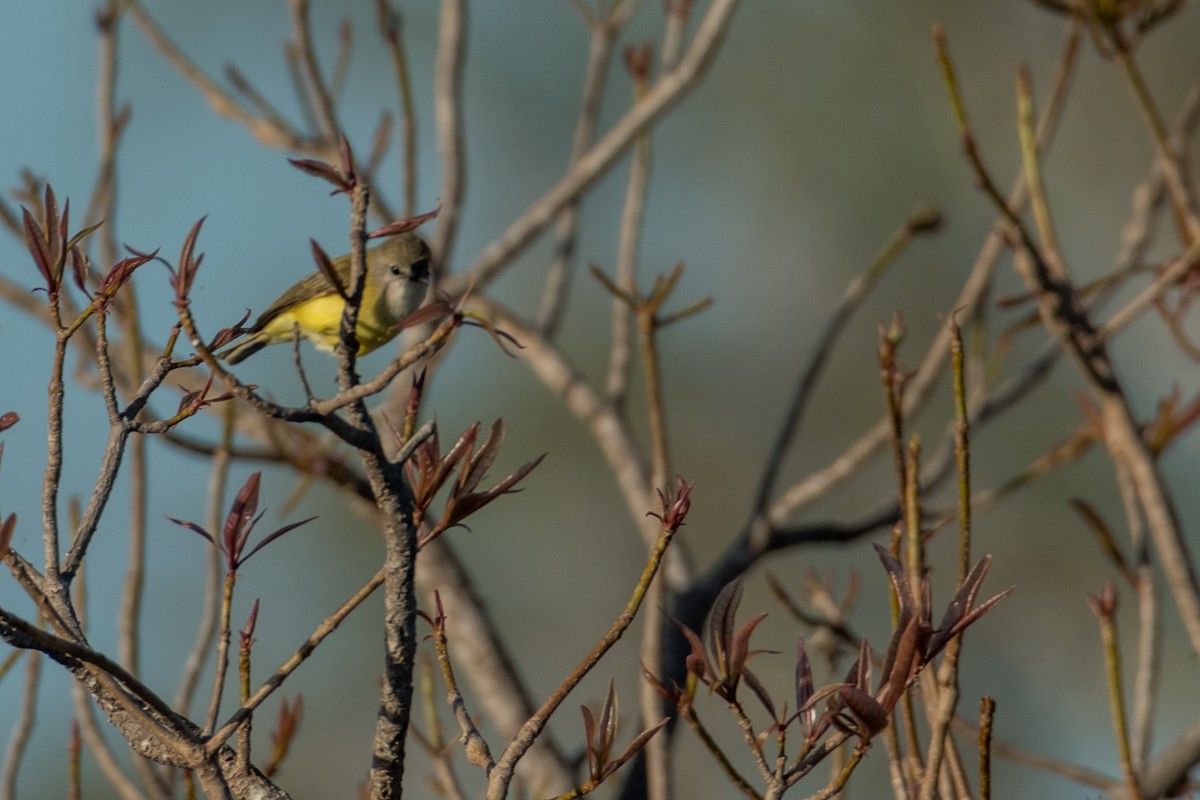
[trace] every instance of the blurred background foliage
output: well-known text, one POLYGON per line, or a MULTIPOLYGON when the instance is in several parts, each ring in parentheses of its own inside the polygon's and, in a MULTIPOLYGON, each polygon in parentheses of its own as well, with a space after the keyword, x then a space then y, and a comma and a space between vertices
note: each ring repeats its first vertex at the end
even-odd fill
MULTIPOLYGON (((830 307, 915 207, 930 202, 946 215, 941 233, 914 242, 842 338, 785 469, 785 484, 825 464, 884 411, 875 358, 877 323, 901 311, 910 331, 902 354, 913 367, 951 306, 994 216, 964 162, 930 43, 930 23, 943 23, 985 157, 1006 186, 1018 167, 1013 74, 1029 63, 1039 99, 1044 96, 1065 34, 1065 22, 1027 3, 759 0, 744 4, 709 76, 653 133, 653 169, 638 271, 643 286, 681 260, 687 268, 676 303, 715 296, 713 308, 668 330, 661 339, 675 469, 697 485, 684 537, 698 567, 713 560, 749 515, 755 482, 798 372, 830 307)), ((457 340, 425 405, 446 432, 503 416, 509 433, 498 474, 548 450, 523 492, 491 507, 451 535, 536 696, 549 692, 605 628, 628 596, 645 556, 615 486, 589 437, 522 365, 469 331, 457 340)), ((211 109, 126 20, 121 35, 119 94, 134 114, 119 152, 117 240, 174 254, 193 221, 207 213, 193 310, 210 332, 266 305, 282 287, 311 269, 308 236, 335 253, 347 249, 346 206, 211 109)), ((962 709, 969 717, 985 692, 998 698, 997 737, 1118 776, 1096 627, 1083 599, 1113 575, 1067 500, 1084 497, 1115 522, 1122 518, 1109 462, 1096 452, 978 516, 976 550, 996 555, 984 594, 1015 584, 1018 590, 966 638, 962 709)), ((466 73, 467 199, 454 266, 461 268, 563 172, 583 79, 588 32, 570 2, 477 2, 471 5, 466 73)), ((26 166, 82 207, 96 172, 94 8, 82 2, 44 0, 0 9, 0 182, 14 187, 26 166)), ((1154 152, 1119 72, 1088 45, 1045 170, 1061 240, 1080 283, 1111 269, 1134 188, 1148 172, 1154 152)), ((261 596, 256 662, 264 674, 376 567, 381 541, 319 485, 279 516, 296 485, 292 475, 267 471, 263 495, 271 527, 315 513, 321 516, 246 567, 235 621, 261 596)), ((304 692, 306 715, 297 748, 279 778, 300 797, 348 797, 366 774, 381 654, 376 597, 288 684, 287 695, 304 692)), ((203 542, 163 520, 163 515, 202 519, 206 461, 153 443, 145 675, 151 686, 172 687, 199 613, 203 542)), ((4 437, 0 509, 20 516, 14 547, 39 553, 38 501, 44 457, 45 385, 53 336, 46 326, 6 306, 0 313, 0 406, 23 417, 4 437)), ((189 56, 212 75, 232 62, 289 114, 296 111, 280 49, 291 32, 281 3, 149 2, 147 7, 189 56)), ((1074 371, 1061 365, 1023 407, 975 434, 973 452, 978 487, 1003 482, 1080 422, 1074 371)), ((314 29, 324 65, 332 63, 339 20, 349 18, 356 38, 341 120, 361 148, 367 148, 381 109, 397 104, 391 66, 374 32, 371 3, 313 2, 314 29)), ((865 584, 853 619, 873 642, 885 642, 889 622, 881 570, 866 543, 807 548, 771 558, 764 567, 796 592, 810 569, 843 586, 856 571, 865 584)), ((1188 396, 1200 383, 1156 322, 1144 321, 1119 337, 1115 362, 1144 417, 1176 385, 1188 396)), ((439 201, 431 96, 436 3, 400 2, 417 106, 420 208, 439 201)), ((1141 47, 1141 62, 1160 107, 1172 115, 1200 74, 1200 11, 1191 5, 1141 47)), ((48 668, 21 798, 61 797, 69 714, 67 674, 48 668)), ((113 642, 128 510, 117 497, 89 563, 92 640, 102 650, 113 642)), ((602 379, 609 338, 609 297, 582 272, 569 307, 561 342, 587 376, 602 379)), ((761 568, 750 575, 743 614, 771 611, 754 642, 780 652, 755 660, 760 678, 787 696, 797 627, 767 594, 761 568)), ((584 200, 578 260, 612 272, 625 176, 622 165, 584 200)), ((78 389, 68 395, 66 490, 88 491, 105 437, 99 397, 78 389)), ((1200 708, 1192 660, 1168 613, 1160 743, 1194 723, 1200 708)), ((574 705, 599 702, 611 675, 623 695, 631 737, 637 686, 636 637, 629 637, 551 725, 561 743, 582 741, 574 705)), ((896 485, 885 458, 803 513, 806 521, 835 520, 884 505, 896 485)), ((512 307, 533 315, 552 250, 545 236, 491 290, 512 307)), ((679 797, 728 798, 732 790, 686 730, 676 742, 679 797)), ((1079 797, 1087 792, 1056 777, 999 760, 997 797, 1079 797)), ((1163 462, 1189 537, 1196 544, 1195 437, 1169 450, 1163 462)), ((148 337, 160 342, 174 319, 166 271, 149 265, 136 285, 148 337)), ((249 361, 239 373, 284 401, 302 397, 286 347, 249 361)), ((0 274, 33 285, 37 274, 18 240, 0 236, 0 274)), ((617 66, 601 112, 601 131, 630 105, 630 84, 617 66)), ((914 424, 929 443, 939 442, 951 403, 945 380, 940 398, 914 424)), ((660 40, 660 4, 649 1, 636 14, 625 43, 660 40)), ((715 700, 701 712, 737 753, 739 733, 715 700)), ((882 751, 867 760, 855 794, 866 798, 886 773, 882 751)), ((14 673, 0 689, 0 721, 15 717, 21 681, 14 673)), ((0 578, 0 603, 27 613, 31 607, 13 581, 0 578)), ((937 605, 950 595, 949 548, 934 572, 937 605)), ((332 388, 333 361, 309 358, 315 385, 332 388)), ((1018 338, 1016 364, 1046 339, 1039 328, 1018 338)), ((398 202, 399 165, 393 148, 385 192, 398 202)), ((109 796, 85 758, 88 797, 109 796)), ((1020 282, 1005 268, 997 294, 1021 294, 1020 282)), ((216 422, 197 417, 187 430, 212 437, 216 422)), ((237 487, 254 465, 238 465, 230 485, 237 487)), ((1027 311, 997 312, 1002 324, 1027 311)), ((411 796, 433 796, 416 780, 411 796)))

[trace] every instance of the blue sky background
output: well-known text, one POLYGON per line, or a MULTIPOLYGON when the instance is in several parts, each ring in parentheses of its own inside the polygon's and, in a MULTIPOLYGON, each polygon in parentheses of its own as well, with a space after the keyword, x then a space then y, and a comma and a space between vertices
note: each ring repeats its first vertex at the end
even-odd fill
MULTIPOLYGON (((681 260, 688 264, 676 306, 713 294, 714 308, 664 333, 663 346, 676 470, 698 484, 686 535, 698 565, 708 564, 742 525, 760 467, 801 363, 846 282, 865 267, 913 207, 932 202, 947 215, 943 233, 914 243, 850 326, 786 468, 792 481, 825 464, 883 411, 875 354, 876 323, 902 309, 910 330, 906 360, 913 365, 951 306, 992 217, 963 160, 928 38, 931 22, 944 24, 985 157, 1006 186, 1017 168, 1014 73, 1028 62, 1039 99, 1047 89, 1065 26, 1029 3, 746 2, 707 80, 655 131, 653 172, 639 263, 643 286, 681 260)), ((470 330, 459 338, 428 400, 447 438, 474 420, 504 416, 509 433, 498 473, 549 450, 524 492, 501 502, 452 535, 537 696, 550 690, 618 613, 644 557, 618 494, 588 437, 523 367, 470 330)), ((207 106, 128 21, 122 26, 119 96, 134 112, 120 154, 117 240, 174 258, 195 219, 209 215, 199 245, 207 257, 192 298, 196 315, 210 332, 268 304, 281 288, 312 269, 307 238, 344 251, 347 205, 207 106)), ((999 698, 998 736, 1117 775, 1095 626, 1083 597, 1114 577, 1065 500, 1084 496, 1114 521, 1122 519, 1108 463, 1096 453, 978 518, 978 550, 997 555, 985 592, 1018 583, 1018 591, 970 639, 964 666, 963 712, 971 716, 982 693, 999 698)), ((475 3, 471 7, 466 84, 468 194, 454 266, 464 267, 564 170, 578 104, 588 33, 569 2, 475 3)), ((45 176, 81 213, 96 172, 95 35, 90 4, 47 0, 0 8, 0 186, 16 186, 23 166, 45 176)), ((1046 170, 1066 255, 1081 282, 1110 269, 1135 184, 1147 173, 1153 151, 1120 76, 1085 44, 1081 71, 1046 170)), ((267 473, 264 529, 313 514, 321 516, 246 567, 235 620, 262 597, 256 663, 261 677, 376 568, 380 541, 335 495, 317 487, 283 517, 276 513, 296 486, 285 474, 267 473)), ((378 600, 372 600, 288 686, 304 693, 308 720, 280 780, 300 797, 347 797, 366 773, 378 674, 378 600)), ((164 515, 204 520, 205 461, 153 445, 145 677, 169 696, 199 613, 204 542, 164 521, 164 515)), ((0 311, 0 411, 18 410, 23 422, 3 434, 0 512, 20 515, 14 545, 29 557, 40 552, 38 501, 45 455, 45 387, 53 338, 44 325, 4 306, 0 311)), ((231 62, 295 119, 281 48, 291 31, 281 3, 149 3, 150 10, 190 57, 212 76, 231 62)), ((1002 482, 1079 423, 1075 374, 1061 367, 1027 406, 974 439, 978 485, 1002 482)), ((340 119, 362 150, 367 148, 381 108, 397 104, 390 63, 373 33, 371 3, 313 2, 314 29, 324 66, 332 64, 337 20, 348 14, 357 42, 340 119)), ((1155 324, 1140 324, 1120 339, 1114 354, 1140 413, 1176 385, 1193 393, 1199 382, 1155 324)), ((866 583, 857 618, 876 644, 887 639, 882 573, 864 544, 786 554, 766 566, 786 584, 797 588, 810 567, 845 580, 856 569, 866 583)), ((440 191, 430 103, 436 3, 402 2, 419 121, 419 206, 432 208, 440 191)), ((19 797, 62 797, 69 680, 61 669, 46 665, 38 725, 19 797)), ((1150 85, 1169 116, 1200 73, 1197 9, 1190 7, 1140 53, 1150 85)), ((123 484, 96 542, 89 569, 93 642, 111 650, 124 561, 127 496, 123 484)), ((104 408, 95 394, 73 385, 68 392, 65 496, 89 491, 105 438, 104 408)), ((579 278, 562 343, 587 376, 603 375, 609 301, 594 280, 579 278)), ((579 257, 612 272, 625 176, 621 165, 584 201, 579 257)), ((1168 611, 1161 746, 1197 719, 1194 664, 1168 611)), ((600 700, 611 675, 624 695, 630 737, 638 681, 633 640, 581 688, 553 727, 561 742, 581 741, 575 704, 600 700)), ((807 521, 853 516, 890 498, 895 482, 883 462, 804 514, 807 521)), ((497 296, 528 314, 535 310, 551 247, 542 239, 493 288, 497 296)), ((1196 544, 1195 437, 1178 444, 1164 460, 1190 541, 1196 544)), ((728 797, 716 769, 686 733, 679 737, 681 797, 728 797)), ((771 610, 755 643, 791 654, 798 630, 770 600, 756 571, 749 582, 744 614, 771 610)), ((151 265, 137 279, 147 332, 158 341, 174 319, 165 270, 151 265)), ((240 373, 283 400, 301 397, 285 347, 247 361, 240 373)), ((1002 762, 998 796, 1083 796, 1078 787, 1002 762)), ((35 271, 20 241, 0 236, 0 275, 34 284, 35 271)), ((602 130, 629 106, 629 84, 618 66, 605 99, 602 130)), ((660 4, 650 1, 637 14, 626 42, 661 37, 660 4)), ((790 656, 762 656, 754 667, 769 685, 789 686, 790 656)), ((950 409, 946 390, 916 426, 934 442, 950 409)), ((21 678, 13 673, 0 685, 0 722, 16 715, 21 678)), ((706 718, 735 752, 739 734, 715 702, 706 718)), ((12 580, 0 576, 0 605, 30 611, 12 580)), ((864 767, 864 788, 885 774, 882 751, 864 767)), ((332 387, 332 365, 311 358, 316 385, 332 387)), ((109 797, 90 763, 88 797, 109 797)), ((1018 294, 1020 282, 1006 272, 998 293, 1018 294)), ((188 430, 211 436, 214 422, 197 418, 188 430)), ((1044 340, 1028 333, 1019 346, 1028 355, 1044 340)), ((236 488, 254 467, 238 465, 231 483, 236 488)), ((393 153, 384 174, 400 175, 393 153)), ((398 179, 384 190, 397 203, 398 179)))

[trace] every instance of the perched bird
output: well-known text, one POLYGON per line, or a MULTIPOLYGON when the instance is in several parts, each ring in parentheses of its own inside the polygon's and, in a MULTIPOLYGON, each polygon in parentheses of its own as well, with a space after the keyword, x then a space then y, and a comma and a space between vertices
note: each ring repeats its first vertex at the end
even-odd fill
MULTIPOLYGON (((422 239, 411 233, 404 233, 368 250, 366 254, 366 274, 356 329, 360 355, 370 352, 388 342, 398 333, 397 324, 422 303, 430 275, 430 250, 422 239)), ((296 328, 320 350, 333 352, 339 341, 339 331, 345 303, 323 272, 318 270, 290 287, 259 316, 246 338, 225 349, 217 355, 231 364, 236 364, 268 345, 293 341, 296 328)), ((331 262, 344 288, 350 285, 351 257, 348 253, 331 262)))

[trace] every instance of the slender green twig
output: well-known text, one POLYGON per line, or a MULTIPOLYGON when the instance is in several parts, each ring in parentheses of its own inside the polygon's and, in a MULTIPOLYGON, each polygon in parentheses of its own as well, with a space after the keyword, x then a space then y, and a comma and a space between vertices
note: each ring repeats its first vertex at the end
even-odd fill
POLYGON ((1119 642, 1115 622, 1116 590, 1108 583, 1099 596, 1088 597, 1088 602, 1099 621, 1103 654, 1108 682, 1109 698, 1119 757, 1124 778, 1131 798, 1141 797, 1137 774, 1134 768, 1132 752, 1130 746, 1121 671, 1119 642))
POLYGON ((481 735, 470 714, 456 680, 449 655, 448 643, 443 624, 444 619, 435 624, 434 636, 435 648, 448 694, 448 702, 460 728, 465 756, 469 762, 484 769, 485 773, 490 773, 496 764, 485 739, 481 735))
POLYGON ((572 672, 524 725, 505 750, 490 773, 487 794, 488 800, 502 800, 506 795, 517 762, 527 751, 543 730, 550 717, 582 679, 589 673, 604 655, 614 646, 634 620, 674 535, 674 530, 664 527, 626 606, 605 634, 572 672))
POLYGON ((231 569, 226 572, 224 579, 221 598, 217 641, 216 666, 204 728, 205 734, 211 737, 215 730, 229 662, 228 654, 231 635, 231 615, 233 595, 237 577, 236 570, 231 569))
POLYGON ((958 477, 958 502, 960 534, 958 579, 960 583, 966 578, 971 566, 971 501, 970 442, 970 421, 968 410, 962 331, 957 323, 951 319, 952 369, 955 415, 955 455, 958 477))
POLYGON ((9 740, 0 769, 0 789, 5 797, 14 798, 18 796, 16 791, 18 774, 36 722, 38 697, 42 660, 41 653, 30 653, 26 664, 26 678, 23 691, 20 711, 14 718, 9 740))
MULTIPOLYGON (((204 599, 193 645, 182 667, 180 681, 175 697, 175 707, 185 711, 190 705, 205 661, 214 642, 218 626, 218 594, 221 590, 221 556, 217 547, 206 548, 204 599)), ((231 456, 231 447, 234 429, 234 404, 225 404, 222 416, 222 436, 213 451, 207 501, 206 530, 219 531, 231 456)))
MULTIPOLYGON (((944 759, 949 766, 952 777, 962 771, 956 767, 960 760, 949 730, 956 711, 960 695, 958 669, 962 643, 962 637, 956 637, 948 643, 941 665, 935 672, 934 680, 937 690, 929 703, 929 751, 918 796, 919 800, 933 800, 944 759)), ((962 333, 957 323, 951 320, 952 368, 952 383, 954 391, 955 423, 955 447, 958 481, 960 535, 959 540, 959 586, 965 580, 970 567, 971 493, 969 463, 969 421, 967 412, 962 333)))
POLYGON ((833 781, 821 790, 814 794, 809 796, 808 800, 828 800, 841 792, 845 787, 849 779, 869 748, 869 744, 861 744, 853 749, 851 755, 833 781))
POLYGON ((295 671, 329 635, 333 633, 352 611, 368 598, 384 581, 384 571, 380 569, 331 615, 319 624, 316 628, 286 661, 277 668, 206 741, 206 754, 215 754, 229 737, 234 734, 241 722, 246 718, 278 689, 285 679, 295 671))
MULTIPOLYGON (((1034 240, 1025 223, 995 190, 995 185, 978 152, 964 113, 959 115, 961 130, 969 161, 978 181, 1010 226, 1018 244, 1016 265, 1029 290, 1038 294, 1044 322, 1087 381, 1104 423, 1104 440, 1114 461, 1123 461, 1137 490, 1137 499, 1144 512, 1174 600, 1182 618, 1193 650, 1200 654, 1200 592, 1189 547, 1181 532, 1173 501, 1140 434, 1126 396, 1101 338, 1091 323, 1057 253, 1049 257, 1034 240)), ((940 29, 935 29, 935 43, 944 74, 953 76, 953 68, 940 29)), ((951 105, 961 109, 961 97, 957 97, 957 83, 947 78, 952 91, 951 105)), ((1035 167, 1029 163, 1030 148, 1023 149, 1027 176, 1035 167)), ((1022 117, 1022 128, 1028 125, 1027 118, 1022 117)))
POLYGON ((762 800, 761 794, 743 777, 708 731, 696 713, 693 705, 689 702, 681 710, 682 716, 700 739, 706 749, 718 763, 731 783, 749 800, 762 800))
POLYGON ((1170 132, 1154 100, 1140 68, 1129 49, 1118 44, 1114 50, 1118 62, 1121 66, 1129 85, 1139 111, 1146 123, 1154 143, 1177 222, 1185 242, 1192 244, 1200 241, 1200 218, 1198 214, 1195 192, 1188 175, 1181 167, 1181 161, 1171 140, 1170 132))
POLYGON ((980 720, 978 738, 980 781, 980 800, 991 800, 991 779, 992 775, 991 762, 991 748, 993 726, 996 704, 995 699, 986 695, 981 701, 980 720))
MULTIPOLYGON (((818 498, 827 496, 834 487, 852 477, 861 474, 863 465, 889 442, 891 430, 888 420, 883 419, 867 431, 830 464, 812 473, 786 490, 772 504, 765 517, 771 525, 779 525, 818 498)), ((1067 32, 1052 90, 1045 101, 1039 123, 1039 144, 1045 150, 1056 132, 1078 62, 1080 33, 1078 24, 1072 23, 1067 32)), ((1008 247, 1004 225, 998 224, 991 230, 953 306, 973 315, 988 296, 995 264, 1008 247)), ((944 365, 949 346, 948 333, 940 330, 918 368, 908 380, 906 414, 913 414, 926 402, 944 365)), ((1025 202, 1026 192, 1024 176, 1018 175, 1010 192, 1010 204, 1019 209, 1025 202)), ((952 70, 948 75, 952 86, 957 86, 952 70)))

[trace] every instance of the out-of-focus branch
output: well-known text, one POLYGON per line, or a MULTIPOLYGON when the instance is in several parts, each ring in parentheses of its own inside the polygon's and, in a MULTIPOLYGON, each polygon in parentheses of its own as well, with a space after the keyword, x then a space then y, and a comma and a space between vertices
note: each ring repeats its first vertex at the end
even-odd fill
POLYGON ((1133 771, 1140 776, 1150 759, 1150 748, 1159 686, 1162 632, 1160 618, 1156 567, 1152 560, 1145 518, 1137 498, 1136 489, 1126 469, 1117 464, 1116 480, 1125 512, 1128 537, 1132 546, 1132 562, 1127 573, 1137 597, 1137 629, 1135 671, 1131 687, 1132 701, 1130 725, 1129 748, 1133 771))
MULTIPOLYGON (((621 216, 614 284, 629 297, 636 293, 636 266, 651 166, 651 140, 648 132, 644 131, 636 137, 632 153, 621 216)), ((633 309, 621 297, 613 297, 611 312, 611 341, 605 394, 618 409, 623 409, 627 395, 633 349, 630 326, 633 309)), ((631 74, 635 104, 643 102, 650 86, 649 69, 650 54, 648 47, 626 49, 626 66, 631 74)), ((649 666, 652 673, 657 674, 657 670, 649 666)))
MULTIPOLYGON (((477 593, 469 575, 445 538, 439 538, 422 548, 418 564, 418 582, 424 595, 432 599, 433 590, 439 592, 447 608, 447 624, 459 658, 459 670, 470 681, 477 703, 503 737, 511 739, 536 710, 529 693, 522 682, 499 630, 488 616, 486 602, 477 593)), ((563 791, 575 782, 568 761, 546 730, 536 741, 517 766, 517 772, 527 785, 545 795, 563 791)))
MULTIPOLYGON (((126 6, 133 19, 156 50, 190 83, 199 91, 217 115, 234 120, 244 126, 259 143, 271 148, 310 155, 331 162, 338 161, 338 141, 342 132, 337 122, 333 101, 317 68, 307 25, 307 2, 299 0, 293 6, 293 20, 300 19, 302 37, 292 50, 304 67, 304 74, 300 76, 300 105, 313 111, 313 124, 321 130, 318 134, 306 135, 285 120, 282 116, 254 101, 258 114, 247 108, 234 95, 211 78, 183 53, 177 44, 168 37, 139 0, 129 0, 126 6)), ((372 209, 378 218, 390 222, 395 219, 394 213, 379 191, 373 191, 372 209)), ((374 190, 374 176, 363 173, 358 177, 374 190)), ((249 85, 234 71, 244 90, 249 85)), ((254 93, 242 91, 253 99, 254 93)))
MULTIPOLYGON (((118 109, 116 97, 119 60, 119 39, 122 5, 111 0, 98 16, 100 35, 100 60, 96 93, 99 111, 100 168, 85 224, 106 223, 99 232, 99 262, 106 269, 120 259, 116 231, 117 171, 117 148, 130 114, 129 108, 118 109)), ((135 675, 140 673, 141 639, 141 612, 145 586, 146 526, 148 467, 146 437, 137 436, 129 444, 129 554, 118 616, 118 659, 135 675)), ((130 375, 114 375, 110 369, 102 372, 102 382, 120 382, 128 393, 143 379, 144 346, 136 292, 131 287, 116 298, 113 309, 125 335, 124 345, 135 371, 130 375)), ((163 772, 151 762, 135 756, 133 768, 145 791, 153 797, 169 797, 170 788, 163 772)), ((106 347, 102 339, 97 347, 106 347)))
POLYGON ((442 0, 438 29, 438 45, 435 69, 434 108, 437 149, 441 160, 442 178, 440 199, 441 207, 433 247, 443 274, 448 273, 462 210, 466 179, 465 148, 462 104, 463 88, 462 78, 466 52, 466 0, 442 0))
MULTIPOLYGON (((1102 411, 1104 441, 1114 461, 1127 471, 1149 525, 1150 537, 1159 553, 1163 571, 1195 652, 1200 653, 1200 587, 1197 583, 1194 564, 1179 525, 1171 499, 1138 428, 1127 399, 1109 359, 1101 336, 1092 326, 1074 293, 1055 241, 1037 166, 1039 156, 1032 142, 1028 74, 1018 72, 1018 96, 1025 167, 1036 206, 1046 209, 1036 217, 1045 254, 1041 254, 1018 224, 1022 247, 1015 262, 1029 288, 1038 291, 1043 318, 1076 362, 1102 411)), ((1200 244, 1200 231, 1192 236, 1194 244, 1200 244)))
POLYGON ((497 760, 488 776, 487 800, 503 800, 507 795, 515 767, 543 731, 551 716, 578 684, 617 642, 635 618, 642 605, 649 587, 662 563, 663 557, 686 513, 686 507, 677 519, 677 524, 672 524, 667 499, 671 498, 687 504, 690 487, 681 488, 677 498, 668 492, 663 495, 662 530, 626 606, 604 635, 571 673, 522 727, 497 760))
MULTIPOLYGON (((1110 789, 1119 784, 1108 775, 1064 760, 1052 758, 997 738, 993 737, 989 742, 993 757, 1000 757, 1015 763, 1042 770, 1062 777, 1081 785, 1103 790, 1110 789)), ((975 738, 981 734, 979 726, 960 717, 956 717, 953 726, 956 732, 975 738)))
POLYGON ((459 294, 469 285, 485 286, 495 277, 556 218, 560 211, 576 199, 606 172, 633 143, 639 133, 652 124, 696 86, 714 58, 727 31, 740 0, 713 0, 700 23, 690 45, 677 66, 660 77, 645 99, 628 112, 583 156, 571 166, 559 182, 536 201, 496 239, 483 252, 464 275, 447 281, 441 287, 452 294, 459 294))
POLYGON ((294 42, 299 57, 304 84, 311 108, 313 109, 321 137, 327 143, 336 142, 341 132, 341 128, 337 121, 332 95, 322 74, 317 60, 309 22, 309 7, 308 0, 290 0, 289 5, 291 12, 294 42))
MULTIPOLYGON (((192 701, 206 658, 212 649, 217 631, 217 612, 221 582, 220 549, 211 546, 207 551, 204 595, 200 620, 193 645, 182 667, 180 680, 175 699, 175 706, 186 712, 192 701)), ((228 478, 233 430, 234 404, 224 404, 222 438, 213 451, 208 496, 207 531, 220 530, 226 483, 228 478)))
MULTIPOLYGON (((771 529, 783 525, 789 517, 859 471, 861 466, 887 444, 890 428, 888 421, 884 418, 848 447, 833 462, 790 487, 771 504, 765 515, 771 529)), ((1047 150, 1056 130, 1074 73, 1079 50, 1080 31, 1077 24, 1070 23, 1051 89, 1039 115, 1037 137, 1042 153, 1047 150)), ((964 325, 985 298, 997 260, 1006 250, 1004 222, 998 221, 984 243, 952 307, 959 310, 964 325)), ((906 381, 905 414, 910 415, 924 404, 934 383, 945 367, 950 345, 949 334, 944 329, 939 331, 918 368, 906 381)), ((1027 189, 1023 175, 1017 175, 1007 201, 1012 209, 1020 209, 1027 200, 1027 189)))
MULTIPOLYGON (((566 407, 578 420, 586 425, 614 475, 631 518, 641 520, 647 508, 653 507, 653 495, 650 490, 650 470, 631 433, 613 405, 592 388, 570 362, 565 355, 510 311, 493 299, 480 296, 472 300, 472 304, 484 311, 487 316, 523 344, 522 358, 550 391, 560 398, 566 407)), ((677 575, 668 564, 667 577, 673 588, 684 586, 682 573, 677 575)))
POLYGON ((32 652, 27 654, 26 678, 22 694, 21 708, 14 720, 0 770, 0 794, 7 798, 17 798, 16 790, 18 773, 32 734, 35 722, 42 659, 40 654, 32 652))
POLYGON ((1150 131, 1166 185, 1184 241, 1191 245, 1200 240, 1200 221, 1194 187, 1188 174, 1182 167, 1179 143, 1172 141, 1166 124, 1154 101, 1140 68, 1129 49, 1118 44, 1114 49, 1115 55, 1123 70, 1138 108, 1150 131))
MULTIPOLYGON (((634 3, 621 3, 613 6, 604 17, 595 17, 585 8, 583 12, 590 30, 589 49, 580 111, 573 136, 570 165, 574 165, 584 154, 593 142, 604 89, 606 85, 613 45, 620 30, 627 21, 634 3)), ((578 200, 570 203, 559 213, 555 231, 556 241, 553 260, 547 275, 537 317, 538 327, 547 340, 553 340, 565 309, 570 286, 578 234, 579 204, 578 200)))
POLYGON ((220 725, 206 741, 206 748, 209 754, 215 754, 229 737, 233 735, 239 727, 312 653, 321 642, 334 632, 350 613, 369 597, 385 581, 384 569, 374 575, 332 614, 319 624, 312 634, 301 644, 289 659, 279 666, 272 675, 259 686, 224 723, 220 725))
POLYGON ((403 29, 400 13, 393 9, 387 0, 375 0, 379 30, 385 41, 392 59, 401 106, 401 118, 402 140, 401 179, 404 187, 402 214, 406 219, 416 213, 417 163, 417 126, 406 52, 402 36, 403 29))
MULTIPOLYGON (((967 159, 986 195, 992 200, 1014 234, 1019 246, 1015 259, 1017 270, 1031 292, 1037 293, 1042 320, 1075 363, 1097 403, 1105 441, 1114 461, 1122 462, 1137 490, 1164 572, 1194 651, 1200 654, 1200 589, 1197 585, 1192 559, 1180 532, 1174 508, 1139 431, 1099 332, 1093 327, 1068 277, 1061 254, 1048 248, 1054 243, 1046 212, 1036 215, 1041 225, 1041 247, 1035 241, 1022 220, 999 193, 976 148, 942 35, 935 27, 935 42, 966 148, 967 159)), ((1018 79, 1023 159, 1031 193, 1043 194, 1036 162, 1040 156, 1033 132, 1028 86, 1018 79)), ((1044 209, 1046 205, 1043 195, 1035 201, 1044 209)))
MULTIPOLYGON (((1200 725, 1196 725, 1188 730, 1160 753, 1140 777, 1139 787, 1142 797, 1163 797, 1188 777, 1188 773, 1200 762, 1200 725)), ((1135 800, 1124 787, 1112 791, 1106 796, 1106 800, 1135 800)))
POLYGON ((1196 240, 1183 255, 1175 259, 1156 276, 1155 280, 1144 288, 1123 306, 1111 315, 1100 327, 1097 333, 1101 341, 1110 341, 1115 333, 1126 327, 1136 319, 1148 308, 1161 298, 1163 294, 1197 266, 1200 262, 1200 240, 1196 240))
POLYGON ((839 302, 822 327, 794 391, 780 431, 772 441, 771 449, 759 481, 754 508, 756 515, 764 512, 770 503, 783 462, 790 449, 804 411, 833 348, 854 312, 916 235, 934 231, 940 223, 940 213, 932 209, 924 209, 913 214, 894 234, 869 268, 848 283, 839 302))
POLYGON ((145 9, 140 0, 127 0, 126 7, 136 23, 150 42, 173 67, 200 91, 216 114, 235 120, 247 128, 256 139, 265 146, 292 151, 329 155, 329 150, 325 146, 315 150, 315 143, 290 126, 284 127, 281 119, 269 119, 253 114, 239 103, 231 94, 210 78, 180 50, 145 9))
POLYGON ((124 800, 149 800, 136 784, 126 776, 104 737, 94 713, 91 699, 81 685, 75 684, 72 689, 75 712, 75 718, 80 727, 81 735, 90 755, 96 762, 107 784, 124 800))

